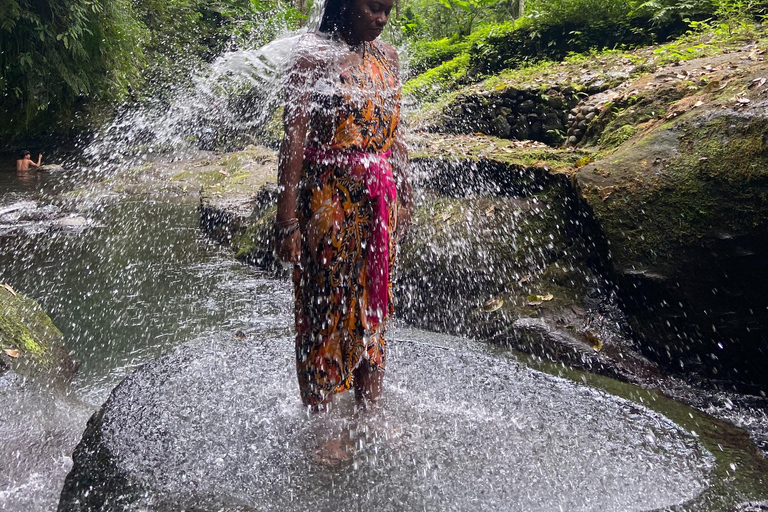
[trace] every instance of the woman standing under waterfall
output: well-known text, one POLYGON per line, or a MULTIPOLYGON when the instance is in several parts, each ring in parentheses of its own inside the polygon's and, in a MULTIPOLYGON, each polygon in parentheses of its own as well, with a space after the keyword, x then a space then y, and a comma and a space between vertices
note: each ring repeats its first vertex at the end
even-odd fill
POLYGON ((303 403, 314 410, 325 409, 334 394, 353 388, 360 402, 376 400, 380 396, 386 360, 385 323, 393 312, 390 273, 395 257, 396 243, 410 220, 411 189, 406 176, 407 154, 398 133, 401 92, 397 52, 377 39, 387 23, 394 0, 328 0, 318 33, 307 34, 294 49, 294 57, 285 83, 284 136, 280 150, 278 207, 275 228, 278 257, 294 264, 297 375, 303 403))

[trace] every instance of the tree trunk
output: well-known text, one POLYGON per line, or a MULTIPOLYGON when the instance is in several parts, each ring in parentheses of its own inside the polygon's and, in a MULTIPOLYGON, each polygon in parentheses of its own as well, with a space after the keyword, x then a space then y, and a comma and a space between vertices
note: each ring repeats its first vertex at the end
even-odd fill
POLYGON ((525 0, 519 0, 518 5, 518 17, 523 17, 525 14, 525 0))

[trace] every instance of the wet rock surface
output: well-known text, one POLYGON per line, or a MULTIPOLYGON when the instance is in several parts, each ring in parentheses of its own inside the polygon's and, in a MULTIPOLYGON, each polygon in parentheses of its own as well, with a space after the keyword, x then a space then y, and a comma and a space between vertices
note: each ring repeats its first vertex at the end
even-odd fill
POLYGON ((618 289, 636 338, 649 356, 674 371, 757 394, 768 390, 768 339, 764 327, 768 321, 768 245, 764 242, 768 216, 768 149, 765 87, 750 87, 768 68, 764 63, 754 63, 741 72, 732 72, 719 91, 674 101, 664 119, 649 120, 642 132, 631 137, 615 152, 581 168, 573 178, 610 247, 611 260, 617 275, 618 289))
MULTIPOLYGON (((765 281, 768 251, 764 242, 766 210, 765 200, 767 94, 765 58, 759 40, 706 57, 656 66, 647 49, 630 56, 606 56, 599 62, 583 63, 583 70, 568 62, 543 68, 540 72, 503 75, 453 95, 435 111, 431 106, 414 116, 426 129, 466 133, 483 132, 506 138, 544 139, 532 135, 530 126, 515 136, 509 116, 537 114, 553 99, 561 114, 566 112, 566 145, 580 147, 582 159, 574 158, 571 170, 562 169, 568 153, 528 148, 529 157, 505 155, 504 143, 485 144, 487 158, 574 174, 572 182, 605 244, 609 262, 601 276, 616 287, 621 308, 632 327, 631 336, 647 357, 698 384, 763 395, 768 391, 768 338, 763 327, 768 319, 768 285, 765 281)), ((473 160, 483 154, 480 141, 468 144, 473 160)), ((445 147, 447 154, 467 154, 445 147)))
POLYGON ((92 417, 74 456, 74 467, 66 480, 58 511, 91 510, 185 509, 250 510, 282 509, 347 510, 361 507, 379 510, 508 508, 526 510, 652 510, 700 498, 709 485, 714 459, 695 438, 663 416, 631 402, 528 369, 510 360, 424 342, 391 341, 384 400, 371 411, 355 411, 350 392, 340 398, 328 415, 308 415, 301 406, 296 388, 290 338, 272 331, 243 342, 227 338, 201 340, 181 347, 169 355, 144 366, 118 386, 102 409, 92 417), (343 456, 329 462, 325 457, 330 446, 342 446, 343 456))
POLYGON ((71 455, 80 438, 85 422, 93 412, 92 408, 81 403, 64 387, 38 383, 11 371, 4 373, 0 372, 0 437, 3 441, 0 445, 0 458, 3 462, 0 473, 0 508, 5 511, 40 511, 53 510, 56 505, 64 479, 72 467, 71 455))
POLYGON ((609 282, 605 279, 607 256, 601 238, 564 175, 553 174, 543 164, 523 166, 490 158, 476 160, 415 158, 414 175, 421 177, 424 194, 419 201, 411 232, 402 244, 395 282, 398 314, 409 323, 434 330, 477 336, 552 360, 633 382, 651 382, 660 375, 655 365, 640 355, 629 336, 616 325, 624 322, 609 282))
POLYGON ((63 231, 80 231, 93 225, 85 216, 70 212, 56 205, 34 200, 22 200, 17 202, 0 206, 0 236, 6 236, 16 233, 23 233, 31 235, 48 232, 63 231))

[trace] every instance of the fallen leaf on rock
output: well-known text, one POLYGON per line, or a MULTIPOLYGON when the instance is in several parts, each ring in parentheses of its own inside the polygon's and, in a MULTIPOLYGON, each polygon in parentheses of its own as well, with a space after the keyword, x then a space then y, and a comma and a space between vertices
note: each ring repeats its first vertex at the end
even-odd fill
POLYGON ((595 334, 590 331, 586 331, 583 333, 587 340, 587 341, 594 350, 599 351, 603 348, 603 344, 601 340, 595 334))
POLYGON ((610 187, 606 187, 599 190, 599 194, 602 202, 604 202, 608 200, 616 188, 612 186, 610 187))
POLYGON ((747 104, 751 102, 750 98, 740 97, 741 96, 737 97, 738 101, 738 103, 743 104, 747 104))
POLYGON ((696 108, 700 107, 704 105, 704 102, 700 100, 694 104, 694 108, 696 108))
POLYGON ((501 298, 493 298, 486 301, 483 305, 483 310, 490 313, 499 310, 503 306, 504 302, 501 298))
POLYGON ((485 212, 485 215, 489 217, 491 217, 495 215, 495 205, 491 205, 485 212))
POLYGON ((16 349, 12 349, 4 348, 3 351, 10 357, 14 358, 18 358, 20 355, 20 351, 16 349))
POLYGON ((759 88, 765 85, 767 79, 764 77, 761 78, 757 78, 752 81, 749 86, 750 90, 752 88, 759 88))
POLYGON ((225 176, 229 176, 229 173, 227 171, 223 170, 219 170, 218 172, 223 175, 225 176))
POLYGON ((522 284, 527 282, 531 280, 532 276, 530 275, 525 275, 518 280, 518 284, 522 284))
POLYGON ((552 294, 542 295, 538 295, 534 294, 528 296, 527 299, 530 303, 537 303, 534 305, 538 305, 544 302, 548 302, 553 300, 554 296, 552 294))
POLYGON ((14 296, 18 295, 17 294, 13 288, 9 285, 2 283, 4 284, 0 284, 0 288, 4 288, 14 296))

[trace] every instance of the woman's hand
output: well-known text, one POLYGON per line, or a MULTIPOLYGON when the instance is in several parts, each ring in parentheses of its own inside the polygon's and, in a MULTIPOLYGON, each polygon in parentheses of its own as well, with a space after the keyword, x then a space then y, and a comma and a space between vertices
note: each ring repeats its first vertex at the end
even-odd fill
POLYGON ((400 243, 407 233, 412 221, 413 205, 405 203, 398 202, 397 207, 397 222, 394 235, 396 243, 400 243))
POLYGON ((286 236, 276 235, 276 252, 280 260, 286 263, 298 263, 300 252, 301 234, 299 230, 297 230, 286 236))
POLYGON ((297 263, 299 260, 301 235, 300 234, 300 227, 298 219, 294 217, 281 221, 279 214, 274 225, 274 233, 276 246, 275 249, 280 260, 286 263, 297 263))

